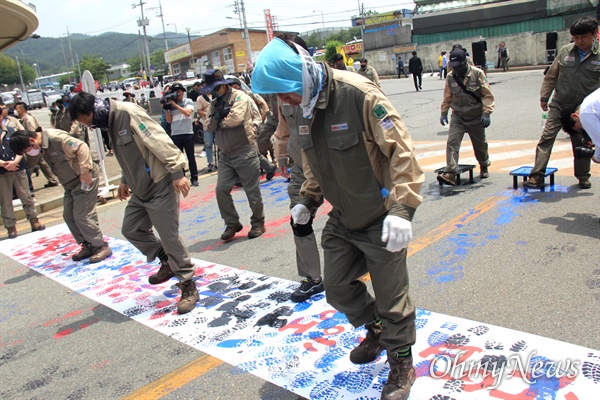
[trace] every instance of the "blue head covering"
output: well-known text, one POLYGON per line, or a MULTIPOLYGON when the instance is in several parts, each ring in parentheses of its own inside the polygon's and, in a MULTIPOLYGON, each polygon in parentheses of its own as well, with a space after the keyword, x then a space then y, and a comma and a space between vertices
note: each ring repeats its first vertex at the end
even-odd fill
POLYGON ((275 38, 262 50, 253 69, 252 76, 252 92, 260 94, 291 93, 303 94, 302 81, 302 60, 300 56, 281 39, 275 38))

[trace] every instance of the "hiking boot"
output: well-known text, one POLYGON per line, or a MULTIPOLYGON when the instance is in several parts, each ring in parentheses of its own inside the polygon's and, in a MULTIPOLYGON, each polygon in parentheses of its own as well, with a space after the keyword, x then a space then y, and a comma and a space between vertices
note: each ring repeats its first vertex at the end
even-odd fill
POLYGON ((152 275, 148 278, 148 282, 153 285, 161 284, 169 280, 175 276, 168 262, 161 261, 161 266, 157 273, 152 275))
POLYGON ((8 238, 11 239, 13 239, 17 237, 18 236, 17 231, 16 225, 11 227, 7 227, 8 234, 8 238))
POLYGON ((59 183, 57 182, 48 181, 44 186, 44 188, 46 188, 55 187, 59 185, 59 183))
POLYGON ((296 303, 304 302, 314 295, 320 293, 324 291, 324 285, 321 277, 317 283, 312 278, 302 279, 300 287, 293 292, 290 297, 290 300, 296 303))
POLYGON ((177 308, 179 314, 184 314, 189 312, 194 309, 199 298, 197 289, 196 284, 192 279, 182 282, 176 284, 182 291, 180 299, 178 303, 177 308))
POLYGON ((225 230, 221 236, 221 240, 226 241, 233 239, 233 238, 237 232, 242 231, 243 227, 238 221, 237 225, 231 226, 227 226, 225 230))
POLYGON ((438 175, 437 178, 438 182, 442 184, 448 184, 446 185, 456 186, 456 178, 454 173, 449 172, 445 172, 443 173, 438 175))
POLYGON ((91 263, 96 263, 104 260, 109 257, 113 254, 111 249, 105 241, 103 246, 93 247, 92 250, 93 254, 90 256, 89 261, 91 263))
POLYGON ((248 233, 248 238, 251 239, 259 237, 264 233, 266 232, 266 229, 264 225, 265 224, 258 226, 252 226, 252 227, 248 233))
POLYGON ((350 361, 356 364, 365 364, 373 361, 380 355, 384 348, 380 342, 380 338, 382 330, 382 326, 380 322, 371 322, 364 325, 367 330, 367 334, 364 340, 354 349, 350 353, 350 361))
POLYGON ((39 218, 35 217, 37 218, 33 218, 29 220, 32 230, 32 232, 41 231, 46 229, 45 225, 44 225, 39 222, 39 218))
POLYGON ((481 179, 485 179, 490 177, 489 176, 488 166, 486 166, 480 165, 480 175, 479 175, 481 179))
POLYGON ((217 171, 217 167, 216 166, 212 164, 208 164, 207 168, 207 172, 213 172, 217 171))
POLYGON ((269 181, 273 178, 277 170, 278 169, 276 164, 273 164, 271 170, 267 171, 266 176, 266 180, 269 181))
POLYGON ((87 242, 82 242, 80 251, 72 256, 72 260, 76 262, 86 259, 93 255, 93 253, 91 245, 87 242))
POLYGON ((580 179, 578 184, 581 189, 588 189, 592 187, 592 186, 591 182, 587 179, 580 179))
POLYGON ((381 400, 406 400, 409 396, 411 387, 416 379, 416 376, 413 364, 412 354, 406 357, 399 357, 393 356, 388 358, 388 361, 390 369, 387 381, 381 393, 381 400))
POLYGON ((537 188, 538 187, 543 187, 544 185, 544 179, 542 176, 538 175, 530 175, 527 180, 527 181, 524 182, 524 186, 537 188))

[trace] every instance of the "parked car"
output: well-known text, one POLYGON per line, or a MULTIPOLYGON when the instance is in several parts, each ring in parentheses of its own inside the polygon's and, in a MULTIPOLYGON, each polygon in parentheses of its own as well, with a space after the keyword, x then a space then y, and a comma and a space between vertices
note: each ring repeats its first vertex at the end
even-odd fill
POLYGON ((8 92, 3 92, 1 93, 2 101, 7 107, 9 111, 9 113, 12 113, 14 109, 15 105, 16 102, 21 101, 21 97, 19 93, 16 91, 10 91, 8 92))
POLYGON ((40 109, 45 105, 43 93, 40 90, 36 89, 32 89, 27 91, 28 105, 29 109, 40 109))
POLYGON ((61 90, 54 89, 56 90, 51 90, 43 92, 45 103, 47 107, 51 107, 52 103, 53 103, 57 100, 58 100, 62 99, 64 92, 61 90))

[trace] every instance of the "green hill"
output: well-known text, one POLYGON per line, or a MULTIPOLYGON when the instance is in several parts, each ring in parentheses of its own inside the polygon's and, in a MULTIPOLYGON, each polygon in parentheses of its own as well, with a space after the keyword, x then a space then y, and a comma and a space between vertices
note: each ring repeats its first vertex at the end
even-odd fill
MULTIPOLYGON (((71 34, 71 43, 73 58, 76 63, 76 54, 81 61, 83 55, 96 55, 101 57, 107 62, 112 65, 124 63, 132 57, 139 56, 138 43, 138 35, 110 32, 95 36, 76 34, 71 34)), ((67 38, 43 38, 37 39, 29 39, 14 46, 4 52, 13 59, 16 55, 21 62, 29 64, 38 63, 42 75, 46 75, 66 71, 65 57, 70 69, 71 61, 67 38)), ((167 32, 169 48, 175 47, 188 41, 187 35, 167 32)), ((164 40, 162 34, 154 37, 149 37, 149 50, 151 54, 158 49, 164 50, 164 40)))

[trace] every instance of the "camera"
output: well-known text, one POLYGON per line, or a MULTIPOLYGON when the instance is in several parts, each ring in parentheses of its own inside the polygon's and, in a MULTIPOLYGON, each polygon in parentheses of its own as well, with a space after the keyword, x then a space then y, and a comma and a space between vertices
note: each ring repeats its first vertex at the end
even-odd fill
POLYGON ((177 92, 167 93, 161 100, 162 106, 165 110, 170 110, 173 108, 169 101, 172 100, 177 103, 177 99, 178 95, 177 92))
POLYGON ((579 146, 574 148, 574 158, 577 159, 585 159, 594 157, 595 151, 593 147, 583 146, 579 146))

